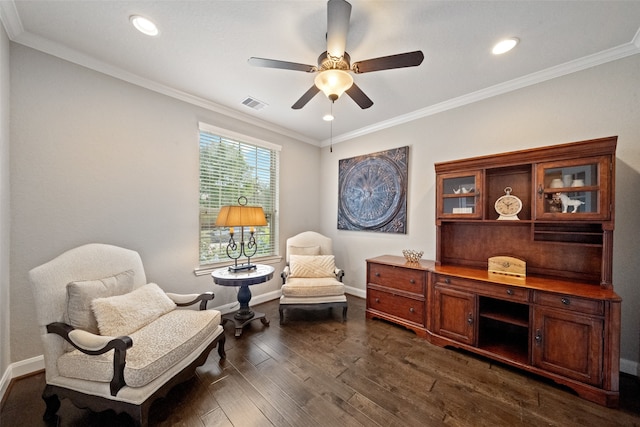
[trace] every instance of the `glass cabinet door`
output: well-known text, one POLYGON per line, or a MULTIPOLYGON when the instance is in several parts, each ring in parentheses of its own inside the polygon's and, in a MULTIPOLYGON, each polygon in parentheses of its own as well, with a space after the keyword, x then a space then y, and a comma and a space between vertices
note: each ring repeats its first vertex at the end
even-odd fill
POLYGON ((610 165, 607 157, 594 157, 580 160, 544 163, 537 165, 536 182, 537 187, 536 204, 536 219, 580 220, 585 219, 608 219, 610 214, 609 205, 609 197, 610 165))
POLYGON ((464 174, 444 174, 438 175, 438 190, 437 209, 439 218, 482 218, 482 204, 480 201, 480 190, 482 187, 480 171, 474 171, 464 174))

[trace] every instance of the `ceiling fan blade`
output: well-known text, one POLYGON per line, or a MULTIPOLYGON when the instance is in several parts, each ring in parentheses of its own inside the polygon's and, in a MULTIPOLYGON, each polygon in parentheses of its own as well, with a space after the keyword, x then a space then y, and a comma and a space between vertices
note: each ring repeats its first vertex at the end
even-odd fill
POLYGON ((352 68, 355 73, 364 73, 382 70, 417 66, 421 64, 424 58, 422 51, 415 51, 404 53, 355 62, 352 66, 352 68))
POLYGON ((314 84, 308 91, 304 93, 300 99, 293 104, 291 108, 294 109, 300 109, 306 105, 320 90, 314 84))
POLYGON ((351 11, 352 5, 344 0, 329 0, 327 7, 327 51, 330 56, 334 58, 341 58, 345 51, 351 11))
POLYGON ((367 109, 373 105, 373 101, 354 83, 346 92, 362 109, 367 109))
POLYGON ((291 70, 309 72, 314 72, 318 70, 315 66, 303 64, 284 61, 263 58, 251 57, 248 61, 249 64, 254 66, 270 68, 274 68, 291 70))

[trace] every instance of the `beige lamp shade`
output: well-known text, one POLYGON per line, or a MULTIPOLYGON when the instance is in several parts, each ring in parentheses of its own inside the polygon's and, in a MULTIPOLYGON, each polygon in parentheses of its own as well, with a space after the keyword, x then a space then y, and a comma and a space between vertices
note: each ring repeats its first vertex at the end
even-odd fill
POLYGON ((252 206, 240 205, 238 206, 222 206, 216 220, 215 226, 225 227, 248 226, 267 226, 267 221, 262 207, 258 206, 252 206))

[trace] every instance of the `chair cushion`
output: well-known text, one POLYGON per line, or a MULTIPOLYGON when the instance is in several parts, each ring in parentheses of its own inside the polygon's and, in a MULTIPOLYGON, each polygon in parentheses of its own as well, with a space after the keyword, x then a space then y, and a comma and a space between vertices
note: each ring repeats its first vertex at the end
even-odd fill
POLYGON ((93 299, 120 295, 131 292, 134 284, 134 275, 133 270, 128 270, 116 275, 96 280, 76 281, 68 283, 66 287, 67 293, 67 305, 64 319, 66 323, 78 329, 82 329, 95 334, 99 333, 97 322, 90 305, 93 299))
POLYGON ((313 256, 303 255, 290 255, 290 267, 291 273, 290 277, 309 278, 326 278, 331 277, 335 278, 335 262, 334 255, 317 255, 313 256))
POLYGON ((321 249, 319 245, 314 246, 307 246, 303 247, 299 246, 288 246, 287 250, 289 255, 320 255, 321 249))
POLYGON ((312 297, 331 296, 344 295, 344 284, 333 278, 324 277, 318 278, 294 278, 296 277, 288 279, 286 284, 282 285, 282 295, 289 297, 312 297))
POLYGON ((128 335, 149 324, 164 314, 175 309, 176 305, 156 283, 149 283, 127 294, 104 298, 93 299, 91 305, 98 324, 98 328, 101 335, 116 336, 128 335))
MULTIPOLYGON (((127 352, 124 374, 126 384, 131 387, 141 387, 147 384, 169 369, 197 348, 208 335, 220 325, 221 317, 220 311, 215 310, 173 310, 157 319, 153 322, 131 334, 133 345, 127 352)), ((103 382, 110 382, 113 376, 113 350, 101 355, 93 356, 85 354, 77 350, 62 355, 58 360, 57 365, 61 376, 103 382)))

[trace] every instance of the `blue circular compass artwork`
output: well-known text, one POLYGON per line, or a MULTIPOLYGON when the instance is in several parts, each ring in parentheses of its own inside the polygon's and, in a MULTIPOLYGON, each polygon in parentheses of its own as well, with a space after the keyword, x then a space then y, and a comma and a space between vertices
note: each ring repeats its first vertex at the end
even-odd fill
POLYGON ((397 233, 406 233, 406 207, 408 147, 399 148, 369 155, 340 160, 339 165, 339 188, 338 229, 355 230, 364 230, 397 233))

